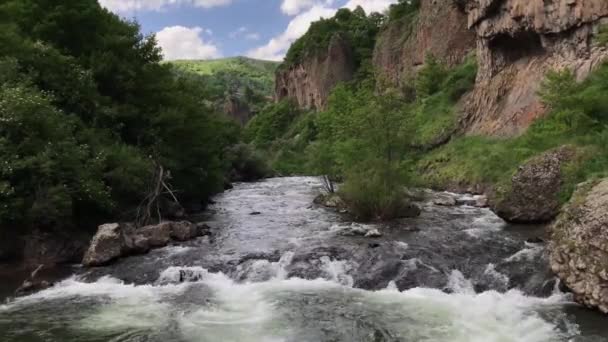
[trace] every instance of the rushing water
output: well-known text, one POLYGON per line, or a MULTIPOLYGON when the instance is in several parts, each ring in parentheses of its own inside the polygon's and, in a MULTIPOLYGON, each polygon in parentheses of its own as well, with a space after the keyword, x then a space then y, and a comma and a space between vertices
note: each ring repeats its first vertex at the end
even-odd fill
POLYGON ((163 341, 203 342, 259 341, 330 342, 346 341, 507 342, 575 342, 608 341, 608 319, 572 304, 568 295, 563 293, 547 268, 545 246, 524 241, 543 233, 542 228, 508 226, 488 210, 464 206, 443 208, 424 201, 421 218, 400 220, 385 226, 359 225, 346 222, 337 214, 310 204, 320 185, 314 178, 279 178, 251 184, 241 184, 217 198, 216 203, 203 218, 213 229, 213 235, 182 245, 156 250, 147 255, 124 259, 109 267, 87 270, 75 269, 75 275, 42 292, 12 300, 0 307, 0 341, 85 341, 163 341), (378 228, 385 236, 373 239, 348 234, 351 230, 378 228))

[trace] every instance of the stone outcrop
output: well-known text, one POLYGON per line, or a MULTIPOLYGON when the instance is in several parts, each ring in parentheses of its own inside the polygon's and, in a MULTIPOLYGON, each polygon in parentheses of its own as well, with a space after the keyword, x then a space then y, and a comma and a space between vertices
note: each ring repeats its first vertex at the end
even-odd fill
POLYGON ((233 119, 243 126, 254 116, 248 104, 242 100, 236 97, 230 96, 225 99, 222 110, 229 117, 233 119))
POLYGON ((98 231, 91 241, 90 245, 84 256, 82 263, 85 266, 99 266, 104 265, 118 258, 129 255, 145 253, 154 248, 164 247, 173 240, 178 241, 186 241, 202 235, 206 234, 204 225, 200 228, 189 222, 184 221, 182 222, 163 222, 157 225, 151 225, 136 229, 131 224, 121 224, 117 223, 107 224, 99 226, 98 231))
POLYGON ((569 204, 565 207, 559 217, 551 228, 550 255, 551 268, 563 282, 574 294, 575 300, 592 308, 597 308, 603 312, 608 314, 608 178, 598 182, 587 183, 580 185, 569 204))
POLYGON ((585 78, 608 54, 606 49, 595 45, 592 38, 598 27, 608 16, 608 0, 470 0, 457 2, 465 5, 468 16, 468 27, 476 33, 479 70, 475 90, 464 100, 462 126, 468 133, 504 136, 512 136, 521 133, 536 119, 544 115, 546 110, 539 100, 537 93, 547 71, 569 69, 573 71, 579 79, 585 78))
POLYGON ((355 72, 355 58, 350 44, 341 36, 337 34, 332 37, 326 53, 320 53, 305 59, 302 63, 278 69, 276 74, 275 97, 278 101, 287 98, 294 100, 300 108, 321 110, 325 108, 330 92, 338 83, 351 80, 355 72))
POLYGON ((574 157, 576 152, 574 148, 569 146, 564 146, 557 149, 551 150, 530 160, 519 168, 516 174, 512 177, 510 186, 506 189, 495 194, 491 201, 491 209, 500 217, 510 222, 519 223, 541 223, 550 221, 558 215, 560 208, 559 194, 562 186, 562 166, 574 157))
POLYGON ((474 33, 467 28, 467 16, 463 7, 457 4, 452 0, 422 0, 418 16, 414 24, 404 20, 399 20, 388 25, 379 35, 375 49, 373 59, 374 66, 381 76, 393 84, 404 85, 410 83, 418 68, 423 65, 427 56, 432 55, 447 66, 452 66, 462 63, 470 52, 474 51, 476 45, 474 33))

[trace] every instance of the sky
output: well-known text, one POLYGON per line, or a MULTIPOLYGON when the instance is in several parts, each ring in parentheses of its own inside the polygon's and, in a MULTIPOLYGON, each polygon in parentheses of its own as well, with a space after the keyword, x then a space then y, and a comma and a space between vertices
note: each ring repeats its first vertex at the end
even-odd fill
POLYGON ((346 7, 353 9, 361 5, 368 13, 374 11, 382 12, 398 0, 98 0, 102 6, 127 19, 135 19, 141 26, 145 34, 155 33, 166 60, 187 59, 212 59, 235 56, 246 56, 254 58, 279 61, 283 59, 291 43, 304 34, 312 22, 322 18, 332 17, 339 8, 346 7))

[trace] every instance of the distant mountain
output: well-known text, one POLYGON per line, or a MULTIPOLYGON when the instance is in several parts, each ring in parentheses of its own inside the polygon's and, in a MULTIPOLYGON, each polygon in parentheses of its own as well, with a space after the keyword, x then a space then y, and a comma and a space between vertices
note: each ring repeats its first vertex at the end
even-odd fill
POLYGON ((260 60, 244 57, 233 57, 224 59, 208 60, 181 60, 169 62, 180 70, 197 75, 202 78, 210 98, 218 108, 244 124, 264 106, 271 101, 274 93, 275 71, 280 63, 276 62, 260 60))

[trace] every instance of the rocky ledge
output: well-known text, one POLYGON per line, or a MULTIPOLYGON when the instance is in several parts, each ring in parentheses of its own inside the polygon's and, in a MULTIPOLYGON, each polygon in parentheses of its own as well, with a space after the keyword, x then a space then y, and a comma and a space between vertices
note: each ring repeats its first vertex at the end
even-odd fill
POLYGON ((608 314, 608 178, 598 182, 585 183, 579 186, 569 204, 565 206, 551 230, 550 255, 551 268, 563 282, 574 294, 576 301, 589 307, 598 309, 608 314))
POLYGON ((185 221, 180 222, 163 222, 157 225, 153 225, 137 228, 130 224, 116 223, 106 224, 99 226, 98 231, 92 239, 89 247, 84 256, 82 263, 85 266, 98 266, 105 265, 118 258, 130 255, 147 253, 150 249, 164 247, 172 241, 186 241, 208 234, 208 227, 203 224, 198 225, 185 221))

